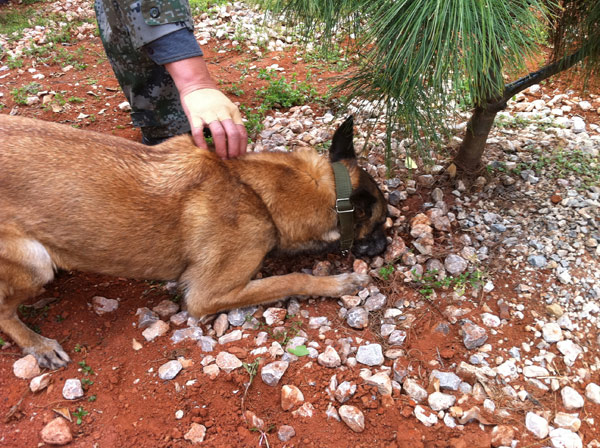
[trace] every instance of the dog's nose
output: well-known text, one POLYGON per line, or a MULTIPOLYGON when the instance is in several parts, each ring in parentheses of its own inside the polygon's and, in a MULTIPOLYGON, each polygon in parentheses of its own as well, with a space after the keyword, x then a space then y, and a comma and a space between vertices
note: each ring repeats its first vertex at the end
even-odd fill
POLYGON ((366 237, 356 242, 352 249, 355 256, 367 256, 372 257, 381 254, 386 248, 388 243, 383 228, 379 227, 366 237))

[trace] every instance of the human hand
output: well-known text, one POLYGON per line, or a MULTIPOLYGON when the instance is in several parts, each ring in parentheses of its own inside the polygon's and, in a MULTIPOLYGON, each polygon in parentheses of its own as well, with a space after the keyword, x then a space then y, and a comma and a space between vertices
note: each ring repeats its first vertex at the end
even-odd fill
POLYGON ((183 107, 190 124, 193 138, 198 147, 207 148, 203 133, 205 126, 210 129, 214 141, 216 154, 224 159, 237 157, 245 153, 247 148, 247 133, 238 108, 219 90, 212 88, 202 88, 180 93, 183 107))

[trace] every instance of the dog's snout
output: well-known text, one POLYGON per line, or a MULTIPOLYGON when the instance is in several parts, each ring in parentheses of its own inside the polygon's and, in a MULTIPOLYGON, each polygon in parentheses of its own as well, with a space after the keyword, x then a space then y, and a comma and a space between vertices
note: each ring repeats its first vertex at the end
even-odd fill
POLYGON ((382 226, 379 226, 370 234, 364 238, 356 241, 352 250, 355 256, 365 256, 372 257, 381 254, 386 249, 388 242, 382 226))

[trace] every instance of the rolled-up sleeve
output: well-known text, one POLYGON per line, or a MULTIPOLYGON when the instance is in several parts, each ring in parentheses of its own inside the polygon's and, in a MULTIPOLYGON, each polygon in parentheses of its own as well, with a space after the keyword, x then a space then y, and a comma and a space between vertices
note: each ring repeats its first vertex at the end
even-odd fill
POLYGON ((151 42, 143 47, 150 58, 157 64, 162 65, 180 60, 198 56, 203 56, 203 53, 192 31, 185 29, 181 29, 161 37, 151 42))

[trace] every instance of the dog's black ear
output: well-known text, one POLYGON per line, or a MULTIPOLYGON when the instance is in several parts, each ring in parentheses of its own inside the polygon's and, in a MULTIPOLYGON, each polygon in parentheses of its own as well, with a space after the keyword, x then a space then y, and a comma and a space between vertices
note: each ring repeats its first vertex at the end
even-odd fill
POLYGON ((373 211, 373 207, 377 200, 368 190, 359 187, 356 191, 352 192, 351 201, 355 209, 355 214, 359 219, 370 219, 373 211))
POLYGON ((343 159, 355 159, 356 156, 353 144, 353 116, 349 116, 340 126, 336 131, 333 137, 332 143, 329 154, 331 162, 336 162, 343 159))

